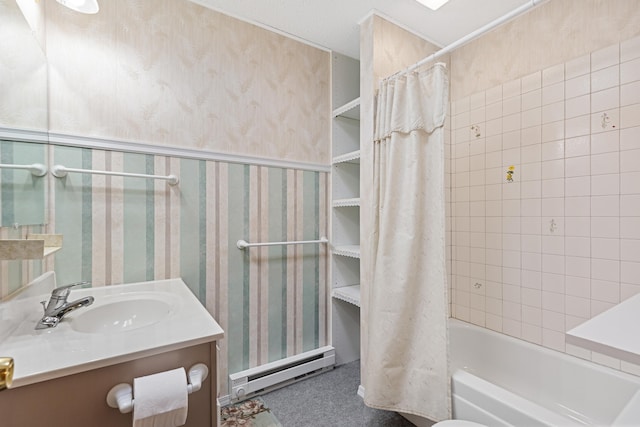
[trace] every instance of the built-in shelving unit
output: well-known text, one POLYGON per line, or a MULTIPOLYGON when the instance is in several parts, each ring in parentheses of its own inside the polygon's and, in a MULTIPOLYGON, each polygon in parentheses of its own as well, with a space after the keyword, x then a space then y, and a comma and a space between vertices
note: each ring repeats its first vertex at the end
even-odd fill
POLYGON ((332 291, 332 297, 346 302, 354 305, 360 308, 360 285, 351 285, 353 286, 348 286, 336 288, 332 291))
POLYGON ((359 259, 360 257, 360 245, 341 245, 334 247, 334 255, 343 256, 359 259))
POLYGON ((348 199, 339 199, 333 200, 333 206, 334 208, 341 207, 359 207, 360 205, 360 198, 350 198, 348 199))
POLYGON ((332 128, 332 239, 332 330, 333 344, 336 349, 336 358, 337 364, 347 363, 360 358, 360 211, 360 128, 359 61, 334 53, 333 58, 333 86, 332 90, 334 110, 332 128))
POLYGON ((358 97, 335 109, 333 114, 334 118, 341 116, 359 121, 360 117, 360 98, 358 97))
POLYGON ((342 155, 337 156, 333 158, 333 164, 346 163, 344 162, 351 163, 355 163, 359 164, 360 162, 360 150, 356 150, 356 151, 346 153, 342 155))

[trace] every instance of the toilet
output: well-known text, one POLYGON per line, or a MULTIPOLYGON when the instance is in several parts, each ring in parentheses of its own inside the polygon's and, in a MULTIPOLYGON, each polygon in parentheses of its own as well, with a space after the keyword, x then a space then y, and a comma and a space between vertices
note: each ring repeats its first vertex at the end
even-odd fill
POLYGON ((486 427, 485 425, 474 422, 463 420, 446 420, 437 423, 432 426, 433 427, 486 427))

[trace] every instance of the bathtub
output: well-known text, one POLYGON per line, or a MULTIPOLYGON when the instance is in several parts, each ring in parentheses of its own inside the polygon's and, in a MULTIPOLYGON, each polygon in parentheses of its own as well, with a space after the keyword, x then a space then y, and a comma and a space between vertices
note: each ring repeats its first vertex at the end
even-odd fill
POLYGON ((640 426, 640 378, 611 369, 568 355, 453 319, 450 321, 450 342, 453 410, 454 418, 478 422, 490 426, 640 426))

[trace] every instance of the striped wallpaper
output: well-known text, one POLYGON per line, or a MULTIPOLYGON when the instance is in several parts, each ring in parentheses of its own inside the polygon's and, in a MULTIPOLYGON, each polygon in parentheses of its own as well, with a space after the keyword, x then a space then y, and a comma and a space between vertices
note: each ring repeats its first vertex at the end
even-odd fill
MULTIPOLYGON (((327 344, 327 248, 316 245, 280 246, 239 250, 235 243, 242 238, 251 242, 314 239, 327 235, 327 173, 223 162, 49 145, 50 165, 61 164, 67 167, 179 176, 181 181, 176 187, 159 180, 70 173, 63 179, 46 176, 50 183, 48 232, 64 234, 64 246, 55 256, 54 267, 59 285, 87 279, 95 286, 181 277, 225 330, 225 338, 219 343, 222 355, 219 361, 221 394, 226 394, 228 374, 273 361, 327 344)), ((24 283, 22 270, 43 271, 43 262, 5 262, 0 265, 4 296, 11 290, 4 283, 24 283)), ((5 235, 12 229, 1 228, 5 235)))
MULTIPOLYGON (((34 260, 14 261, 0 260, 0 299, 18 290, 23 285, 28 283, 46 271, 52 269, 52 261, 34 260)), ((45 233, 46 226, 39 225, 34 225, 32 226, 22 226, 16 229, 9 227, 0 227, 0 239, 18 239, 25 238, 27 234, 34 233, 45 233)))
MULTIPOLYGON (((0 239, 16 239, 25 238, 28 233, 44 233, 46 186, 46 177, 33 177, 29 171, 5 168, 1 168, 0 173, 0 234, 0 239), (13 224, 21 224, 16 228, 13 224)), ((46 264, 41 260, 30 260, 26 261, 0 261, 0 299, 18 290, 21 285, 28 283, 33 279, 43 273, 46 264)), ((39 163, 46 164, 46 144, 41 144, 0 140, 0 164, 26 164, 39 163)))
MULTIPOLYGON (((173 188, 163 181, 104 176, 71 174, 61 180, 48 175, 42 180, 47 194, 42 205, 48 220, 43 232, 64 234, 63 249, 47 261, 0 261, 0 298, 26 283, 40 271, 55 270, 60 284, 89 279, 96 286, 181 276, 226 331, 220 362, 223 394, 228 374, 327 344, 327 247, 311 245, 238 250, 235 241, 298 240, 316 238, 328 234, 327 197, 328 173, 223 161, 168 154, 144 154, 56 145, 53 138, 44 153, 49 165, 180 176, 181 183, 173 188)), ((27 78, 28 88, 12 80, 10 88, 19 87, 0 100, 0 126, 41 130, 41 110, 24 100, 42 101, 34 92, 45 83, 46 127, 50 137, 76 135, 104 140, 147 144, 154 149, 175 148, 209 152, 280 161, 327 164, 329 159, 330 54, 324 51, 189 2, 146 0, 133 2, 120 0, 101 4, 101 13, 88 20, 53 2, 45 2, 47 59, 41 68, 33 65, 36 58, 22 54, 34 43, 30 32, 24 29, 17 38, 6 37, 12 43, 0 43, 0 56, 22 60, 2 62, 27 78)), ((10 10, 11 22, 24 24, 14 1, 0 0, 0 10, 10 10)), ((24 237, 27 227, 13 230, 0 227, 0 233, 24 237)))
MULTIPOLYGON (((35 177, 27 170, 4 168, 0 170, 0 226, 12 226, 16 224, 45 224, 45 185, 46 179, 42 177, 35 177)), ((35 163, 46 164, 46 144, 41 144, 0 140, 0 164, 7 165, 11 164, 22 165, 27 165, 35 163)))

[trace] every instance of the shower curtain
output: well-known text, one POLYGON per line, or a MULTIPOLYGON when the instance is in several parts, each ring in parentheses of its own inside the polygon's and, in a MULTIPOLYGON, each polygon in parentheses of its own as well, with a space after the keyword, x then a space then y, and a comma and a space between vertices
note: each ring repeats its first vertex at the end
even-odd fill
POLYGON ((448 101, 448 79, 445 64, 437 64, 430 69, 388 79, 380 83, 375 128, 372 208, 373 224, 370 237, 373 266, 372 282, 368 287, 368 343, 365 355, 365 403, 371 407, 408 413, 438 421, 450 418, 451 412, 448 366, 448 305, 445 248, 444 147, 444 123, 448 101))

